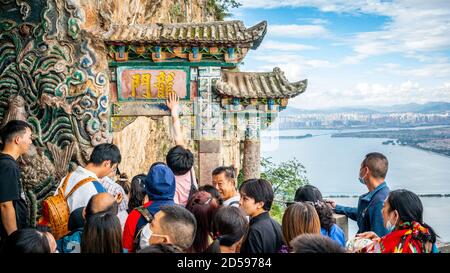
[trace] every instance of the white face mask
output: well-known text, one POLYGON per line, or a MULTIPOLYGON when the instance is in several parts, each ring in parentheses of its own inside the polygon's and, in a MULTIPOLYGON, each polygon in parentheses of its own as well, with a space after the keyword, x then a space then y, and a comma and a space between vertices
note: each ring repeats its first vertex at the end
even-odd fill
POLYGON ((142 249, 150 245, 150 239, 153 233, 151 229, 150 224, 146 224, 143 228, 141 235, 139 244, 141 249, 142 249))
POLYGON ((388 231, 388 233, 392 232, 395 228, 395 224, 393 224, 391 223, 391 219, 390 219, 386 222, 386 226, 385 226, 388 231))
POLYGON ((141 246, 147 246, 151 245, 150 240, 152 236, 161 237, 166 237, 163 235, 156 234, 152 231, 150 223, 148 224, 143 228, 141 236, 140 243, 141 248, 144 248, 141 246), (146 240, 145 241, 145 242, 142 241, 146 240))

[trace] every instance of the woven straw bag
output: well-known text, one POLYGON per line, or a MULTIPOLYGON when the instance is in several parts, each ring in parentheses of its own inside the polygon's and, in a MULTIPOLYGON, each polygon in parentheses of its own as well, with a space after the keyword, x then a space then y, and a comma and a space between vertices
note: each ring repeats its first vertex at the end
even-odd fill
POLYGON ((89 177, 82 180, 76 184, 66 196, 64 195, 67 185, 69 179, 72 173, 69 173, 66 177, 64 181, 62 186, 58 190, 58 195, 51 196, 44 200, 42 204, 42 216, 39 222, 39 225, 44 225, 48 226, 51 230, 51 232, 55 238, 57 240, 69 232, 68 228, 68 224, 70 212, 67 202, 68 197, 69 197, 80 187, 87 183, 91 182, 95 180, 95 178, 89 177))

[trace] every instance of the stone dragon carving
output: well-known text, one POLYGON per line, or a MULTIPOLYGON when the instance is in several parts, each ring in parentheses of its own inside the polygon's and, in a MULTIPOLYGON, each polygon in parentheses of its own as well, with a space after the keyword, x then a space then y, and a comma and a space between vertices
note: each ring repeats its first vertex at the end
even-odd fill
MULTIPOLYGON (((12 20, 2 20, 2 11, 0 17, 0 126, 13 119, 26 120, 32 125, 35 137, 31 152, 18 160, 22 170, 22 180, 29 203, 31 223, 35 224, 42 200, 53 193, 60 179, 73 167, 86 162, 93 146, 110 141, 108 110, 107 77, 103 72, 96 73, 95 68, 97 60, 92 48, 89 35, 84 35, 79 24, 84 20, 82 11, 77 0, 48 0, 44 6, 40 22, 28 22, 18 23, 12 20)), ((25 20, 33 8, 25 1, 16 1, 0 0, 4 4, 16 4, 25 20)))

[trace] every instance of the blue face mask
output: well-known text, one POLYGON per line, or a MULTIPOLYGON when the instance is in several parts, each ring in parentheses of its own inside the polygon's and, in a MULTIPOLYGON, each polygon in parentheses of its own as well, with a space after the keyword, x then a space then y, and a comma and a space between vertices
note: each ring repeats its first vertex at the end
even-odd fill
POLYGON ((364 185, 366 184, 363 178, 359 177, 358 178, 360 183, 364 185))
POLYGON ((366 184, 363 177, 359 176, 358 179, 361 184, 366 185, 366 184))

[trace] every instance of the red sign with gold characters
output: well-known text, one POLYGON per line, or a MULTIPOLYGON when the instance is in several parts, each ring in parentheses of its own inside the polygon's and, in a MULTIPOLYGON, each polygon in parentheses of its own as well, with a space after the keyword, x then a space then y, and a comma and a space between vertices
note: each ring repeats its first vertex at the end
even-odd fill
POLYGON ((185 98, 185 99, 189 98, 188 89, 189 70, 184 68, 144 68, 144 69, 133 67, 119 67, 117 71, 118 87, 118 96, 120 101, 143 100, 166 99, 171 92, 176 92, 181 99, 185 98))

